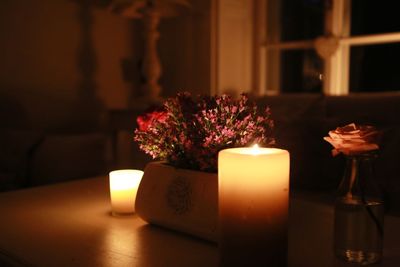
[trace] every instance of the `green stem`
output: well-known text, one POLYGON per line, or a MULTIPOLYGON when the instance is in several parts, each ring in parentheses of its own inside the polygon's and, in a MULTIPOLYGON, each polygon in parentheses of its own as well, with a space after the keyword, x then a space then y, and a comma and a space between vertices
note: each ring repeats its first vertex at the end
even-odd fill
POLYGON ((356 158, 351 158, 351 171, 350 180, 349 189, 346 196, 347 199, 351 199, 353 198, 352 191, 357 174, 357 162, 356 158))

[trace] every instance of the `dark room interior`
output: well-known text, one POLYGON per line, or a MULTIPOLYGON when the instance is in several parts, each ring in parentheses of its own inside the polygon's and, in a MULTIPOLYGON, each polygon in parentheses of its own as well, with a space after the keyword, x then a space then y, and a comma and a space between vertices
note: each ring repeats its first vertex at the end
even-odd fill
MULTIPOLYGON (((351 266, 346 261, 392 267, 400 264, 400 115, 400 23, 396 1, 348 0, 0 0, 0 212, 5 220, 0 225, 0 266, 351 266), (290 154, 290 179, 287 186, 289 213, 278 227, 263 233, 271 237, 272 246, 254 232, 238 231, 237 240, 229 234, 229 220, 248 220, 237 207, 237 218, 225 210, 223 177, 221 151, 257 143, 265 144, 269 133, 274 138, 266 147, 282 149, 290 154), (337 226, 339 213, 335 199, 347 176, 354 180, 348 164, 358 157, 327 139, 344 138, 355 131, 361 131, 362 142, 377 145, 359 158, 373 155, 373 175, 384 203, 385 225, 381 225, 366 203, 365 209, 377 225, 379 234, 385 232, 385 239, 367 241, 378 243, 378 249, 364 253, 364 247, 346 253, 338 250, 337 226), (254 125, 272 128, 250 142, 218 144, 217 139, 203 139, 212 144, 204 151, 195 146, 206 128, 216 120, 225 118, 224 109, 216 115, 212 111, 219 105, 238 105, 243 94, 262 111, 268 107, 268 119, 250 116, 255 122, 243 127, 242 141, 251 135, 254 125), (162 132, 161 128, 178 117, 164 117, 173 101, 179 102, 183 117, 189 112, 200 112, 192 116, 194 130, 182 131, 189 136, 182 147, 193 144, 192 153, 201 153, 203 162, 212 161, 219 167, 206 169, 207 179, 191 183, 179 174, 175 170, 182 165, 184 172, 200 171, 191 165, 196 159, 166 153, 168 149, 143 145, 151 133, 167 144, 170 138, 184 140, 180 131, 162 132), (130 217, 111 216, 111 170, 134 169, 144 171, 136 200, 136 213, 130 217), (203 96, 208 102, 180 103, 179 96, 186 101, 184 91, 196 99, 203 96), (194 185, 203 186, 208 199, 200 204, 194 185), (159 177, 173 176, 171 184, 161 179, 152 185, 151 175, 159 177), (273 236, 285 225, 285 244, 273 236), (192 207, 200 216, 185 218, 186 207, 192 207), (166 161, 174 170, 153 165, 160 160, 166 161), (174 206, 175 211, 165 212, 159 201, 174 206), (196 223, 204 223, 204 228, 195 229, 196 223), (147 128, 158 120, 153 132, 147 128), (181 160, 178 165, 172 162, 175 157, 181 160), (201 113, 201 107, 213 107, 201 113), (371 142, 376 133, 378 142, 371 142), (139 138, 138 132, 148 133, 139 138)), ((231 127, 230 120, 243 119, 244 115, 231 116, 221 126, 231 127)), ((229 130, 217 128, 213 131, 224 134, 229 130)), ((226 112, 236 112, 236 107, 228 106, 226 112)), ((262 217, 252 228, 262 227, 262 217)), ((265 224, 274 223, 268 214, 265 224)), ((373 231, 365 228, 362 237, 373 231)))

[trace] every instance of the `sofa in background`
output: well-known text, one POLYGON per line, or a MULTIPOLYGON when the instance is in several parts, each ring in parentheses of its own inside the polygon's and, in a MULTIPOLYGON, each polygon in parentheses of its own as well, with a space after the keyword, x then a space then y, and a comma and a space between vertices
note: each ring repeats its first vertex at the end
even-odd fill
MULTIPOLYGON (((344 169, 344 156, 332 157, 331 152, 332 147, 322 139, 332 129, 353 122, 374 124, 384 132, 379 157, 376 161, 376 177, 384 190, 389 210, 393 212, 400 212, 400 130, 400 93, 377 93, 372 94, 353 94, 346 96, 325 96, 317 94, 288 94, 273 96, 266 96, 255 99, 259 106, 270 106, 275 124, 275 136, 279 147, 289 150, 291 157, 291 191, 309 191, 322 192, 332 196, 341 179, 344 169)), ((136 117, 145 110, 114 110, 110 112, 108 128, 96 132, 68 134, 51 134, 47 132, 41 132, 4 129, 0 131, 0 190, 8 190, 106 174, 112 168, 133 168, 142 169, 152 159, 139 150, 133 139, 133 132, 136 127, 136 117)))
POLYGON ((307 94, 299 95, 291 95, 267 96, 257 99, 258 104, 262 106, 270 106, 275 124, 275 135, 278 146, 289 150, 291 157, 291 189, 299 191, 303 190, 323 192, 333 195, 343 175, 345 160, 342 155, 334 157, 331 154, 331 145, 322 139, 328 135, 328 131, 353 122, 374 125, 383 131, 379 156, 375 163, 375 169, 376 177, 384 192, 388 209, 393 212, 400 212, 400 159, 399 155, 400 147, 400 93, 377 93, 373 94, 351 94, 347 96, 327 96, 307 94))
MULTIPOLYGON (((364 94, 360 93, 343 96, 326 96, 318 94, 285 94, 273 96, 267 96, 252 99, 261 107, 270 106, 275 125, 274 129, 277 146, 289 150, 291 157, 291 191, 309 191, 320 192, 333 197, 344 172, 345 159, 342 155, 333 157, 331 153, 332 148, 330 144, 323 140, 330 130, 353 122, 374 125, 383 131, 383 137, 378 158, 375 165, 377 179, 384 191, 388 208, 393 212, 400 212, 400 159, 399 155, 400 147, 400 93, 374 93, 364 94)), ((127 138, 115 142, 118 147, 129 148, 130 153, 126 162, 141 170, 151 159, 141 151, 132 140, 134 130, 136 126, 136 117, 144 111, 133 109, 129 110, 113 110, 110 116, 112 129, 115 133, 124 131, 127 138)))
POLYGON ((97 132, 89 133, 67 133, 59 134, 38 131, 7 129, 1 129, 0 134, 0 191, 5 191, 40 185, 48 184, 103 175, 108 171, 109 165, 109 141, 110 139, 106 133, 97 132))

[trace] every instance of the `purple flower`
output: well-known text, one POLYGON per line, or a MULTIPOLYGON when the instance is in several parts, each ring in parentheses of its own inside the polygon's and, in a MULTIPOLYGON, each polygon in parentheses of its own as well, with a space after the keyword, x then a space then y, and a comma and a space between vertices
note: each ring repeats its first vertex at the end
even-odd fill
POLYGON ((248 146, 256 143, 266 146, 272 146, 275 142, 272 136, 273 122, 270 116, 269 108, 259 110, 254 102, 250 102, 245 94, 236 100, 227 95, 211 97, 198 97, 194 100, 189 93, 179 93, 176 97, 167 99, 164 104, 163 114, 153 114, 141 116, 143 122, 143 118, 152 118, 144 122, 146 127, 141 127, 135 130, 134 139, 139 145, 140 149, 155 159, 166 160, 172 165, 180 167, 213 172, 217 171, 217 159, 219 150, 231 147, 248 146))

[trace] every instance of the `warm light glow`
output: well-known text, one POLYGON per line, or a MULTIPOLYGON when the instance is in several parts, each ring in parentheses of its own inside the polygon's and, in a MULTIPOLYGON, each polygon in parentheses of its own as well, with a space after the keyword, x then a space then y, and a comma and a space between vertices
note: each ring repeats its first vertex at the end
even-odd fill
POLYGON ((116 214, 133 213, 134 211, 135 201, 137 192, 141 179, 143 175, 143 171, 137 170, 126 169, 124 170, 118 170, 110 172, 109 176, 110 182, 110 193, 112 209, 113 213, 116 214))
MULTIPOLYGON (((140 247, 140 239, 141 235, 131 230, 136 227, 132 224, 132 228, 126 227, 120 227, 120 225, 115 225, 111 224, 110 227, 106 227, 105 230, 98 234, 103 234, 103 241, 104 251, 107 251, 107 253, 100 253, 96 256, 101 258, 101 263, 104 263, 100 266, 110 267, 133 266, 144 266, 147 264, 141 262, 142 257, 138 257, 133 262, 132 260, 134 253, 135 255, 136 248, 140 247), (124 254, 124 257, 119 256, 124 254)), ((137 222, 131 222, 134 224, 137 222)))
POLYGON ((226 149, 219 152, 218 161, 219 207, 219 213, 221 260, 226 266, 230 266, 243 257, 247 258, 251 255, 253 262, 276 262, 285 258, 287 239, 288 200, 289 186, 289 153, 285 150, 274 148, 261 148, 256 145, 252 147, 226 149), (259 251, 258 247, 268 248, 259 251))
POLYGON ((229 150, 229 152, 234 154, 249 155, 255 155, 253 156, 261 155, 265 155, 280 154, 285 153, 285 150, 274 148, 270 148, 260 147, 257 145, 253 145, 255 146, 249 147, 233 148, 227 149, 225 150, 229 150))
POLYGON ((251 153, 254 155, 256 155, 260 154, 261 151, 258 145, 259 144, 254 144, 252 147, 251 153))

